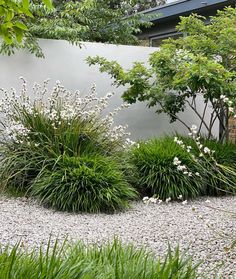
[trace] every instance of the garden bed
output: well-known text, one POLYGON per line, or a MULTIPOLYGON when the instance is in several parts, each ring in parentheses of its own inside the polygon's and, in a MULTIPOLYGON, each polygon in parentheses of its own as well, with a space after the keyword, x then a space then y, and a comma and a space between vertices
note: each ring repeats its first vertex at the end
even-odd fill
POLYGON ((144 204, 140 202, 132 203, 131 209, 127 211, 114 214, 78 214, 58 212, 51 209, 44 208, 33 200, 24 198, 9 198, 1 195, 0 200, 0 226, 1 244, 4 245, 8 244, 13 245, 17 242, 21 241, 23 247, 31 248, 35 246, 39 247, 42 242, 46 246, 50 236, 53 243, 57 237, 62 243, 66 236, 73 241, 81 240, 85 243, 103 242, 109 239, 111 240, 116 236, 126 243, 132 242, 137 246, 143 245, 153 251, 158 255, 164 255, 168 247, 168 241, 172 248, 176 247, 179 243, 181 251, 189 247, 188 254, 193 256, 194 261, 204 260, 204 263, 198 268, 201 275, 205 274, 207 278, 213 278, 213 274, 220 274, 225 278, 235 278, 236 270, 234 261, 236 256, 235 249, 228 251, 227 249, 230 245, 232 240, 232 236, 236 234, 235 217, 229 212, 235 210, 236 204, 236 197, 208 198, 204 198, 185 204, 175 202, 171 203, 153 204, 144 204), (219 269, 213 269, 224 263, 219 269))

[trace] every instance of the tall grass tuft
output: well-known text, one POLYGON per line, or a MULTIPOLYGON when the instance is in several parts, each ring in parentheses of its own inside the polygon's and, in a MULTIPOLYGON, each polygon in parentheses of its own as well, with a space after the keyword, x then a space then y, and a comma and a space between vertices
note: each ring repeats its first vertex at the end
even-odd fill
POLYGON ((173 252, 169 250, 164 260, 158 259, 145 249, 137 249, 132 245, 123 246, 120 241, 116 240, 112 243, 103 245, 99 247, 95 245, 91 245, 87 247, 83 244, 71 245, 65 243, 61 247, 57 241, 51 250, 49 246, 46 252, 41 248, 39 253, 35 251, 31 252, 22 252, 18 246, 11 248, 0 249, 0 279, 11 279, 15 278, 20 279, 34 279, 38 278, 51 279, 92 279, 96 278, 103 279, 168 279, 172 278, 185 279, 196 279, 196 275, 197 265, 193 265, 190 258, 185 255, 181 255, 178 248, 173 252))
POLYGON ((137 195, 135 191, 125 180, 116 163, 113 159, 99 155, 95 155, 92 157, 88 156, 76 157, 63 157, 57 164, 53 170, 46 169, 34 182, 32 188, 32 194, 38 197, 45 204, 59 210, 76 212, 83 211, 87 212, 114 211, 118 209, 123 209, 128 207, 130 199, 134 199, 137 195))
POLYGON ((165 138, 153 139, 146 142, 141 142, 138 147, 134 147, 133 150, 132 161, 136 168, 138 175, 138 182, 137 186, 142 193, 150 196, 154 195, 161 199, 165 199, 169 198, 176 199, 180 196, 185 199, 199 196, 203 190, 202 181, 198 176, 194 178, 184 174, 176 168, 173 163, 174 157, 178 157, 182 162, 184 164, 191 167, 194 167, 193 162, 189 154, 174 142, 173 137, 163 137, 165 138))
POLYGON ((49 94, 46 81, 42 86, 36 84, 33 88, 34 96, 30 98, 27 89, 27 84, 24 79, 20 96, 18 96, 15 91, 11 92, 10 96, 6 94, 0 108, 2 115, 0 137, 0 176, 1 182, 5 189, 9 189, 30 194, 32 189, 35 196, 39 195, 41 200, 57 209, 78 211, 84 210, 93 212, 106 209, 123 208, 127 206, 127 199, 135 197, 135 192, 124 179, 120 165, 109 158, 116 157, 134 143, 127 138, 126 126, 115 126, 113 118, 121 108, 119 108, 107 115, 103 112, 107 107, 112 94, 108 94, 99 99, 93 86, 91 94, 83 96, 77 91, 73 93, 69 92, 58 82, 49 94))
POLYGON ((187 145, 192 146, 191 153, 198 159, 195 163, 195 169, 198 168, 198 170, 201 175, 204 186, 204 194, 212 196, 218 196, 228 194, 236 194, 236 187, 235 189, 236 182, 236 145, 232 143, 222 143, 218 141, 213 139, 209 140, 209 139, 202 138, 197 141, 193 138, 186 137, 178 135, 178 139, 179 138, 187 145), (205 146, 211 151, 211 156, 207 156, 204 152, 205 146), (204 156, 199 157, 200 152, 204 156))

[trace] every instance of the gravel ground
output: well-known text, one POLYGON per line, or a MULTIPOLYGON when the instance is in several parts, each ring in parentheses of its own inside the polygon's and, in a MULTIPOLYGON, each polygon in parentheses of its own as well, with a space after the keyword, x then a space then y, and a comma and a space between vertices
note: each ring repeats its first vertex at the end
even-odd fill
POLYGON ((53 240, 57 238, 62 239, 66 236, 72 240, 81 240, 87 243, 107 241, 117 235, 124 242, 134 242, 137 246, 144 245, 155 252, 158 255, 163 255, 167 249, 168 241, 173 248, 179 243, 181 249, 189 248, 188 254, 192 255, 195 261, 201 260, 205 261, 201 267, 200 274, 207 276, 204 278, 215 278, 213 274, 217 273, 220 278, 236 279, 236 249, 227 251, 227 247, 229 247, 233 237, 236 238, 236 197, 232 197, 201 199, 184 205, 176 202, 158 205, 152 204, 147 205, 140 202, 132 204, 132 208, 128 211, 111 215, 103 214, 74 214, 58 212, 44 208, 39 205, 35 201, 24 198, 9 198, 0 196, 0 233, 2 246, 8 243, 13 244, 22 240, 22 245, 27 247, 38 246, 42 243, 46 244, 50 236, 53 240), (219 268, 223 260, 224 264, 219 268), (213 268, 218 267, 217 271, 213 268))

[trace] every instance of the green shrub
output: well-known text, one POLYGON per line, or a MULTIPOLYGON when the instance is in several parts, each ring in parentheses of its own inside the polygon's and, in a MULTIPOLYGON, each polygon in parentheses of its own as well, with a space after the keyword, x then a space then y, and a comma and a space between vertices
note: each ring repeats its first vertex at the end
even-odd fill
POLYGON ((4 146, 1 151, 0 168, 1 188, 3 191, 19 193, 27 193, 30 185, 44 167, 47 165, 53 164, 56 161, 49 158, 46 159, 40 151, 26 145, 21 144, 21 146, 12 146, 8 147, 4 146))
MULTIPOLYGON (((216 163, 208 157, 199 160, 199 164, 195 167, 199 169, 199 171, 203 179, 204 187, 205 188, 204 193, 207 195, 212 195, 216 196, 235 193, 235 187, 231 187, 230 185, 236 184, 236 177, 233 173, 228 171, 220 166, 230 167, 231 169, 236 171, 236 145, 232 143, 222 143, 216 140, 210 140, 202 138, 201 137, 200 141, 203 147, 208 147, 213 152, 213 157, 216 163)), ((178 134, 179 139, 180 137, 186 145, 191 145, 193 149, 191 152, 197 157, 201 151, 199 149, 194 139, 187 137, 179 136, 178 134)))
POLYGON ((146 142, 141 142, 139 146, 133 149, 132 161, 135 166, 138 173, 138 185, 139 189, 143 194, 150 195, 155 195, 161 199, 171 198, 176 200, 180 194, 184 198, 190 198, 198 196, 202 191, 202 182, 200 178, 193 175, 191 177, 178 170, 176 166, 172 164, 174 157, 178 157, 182 163, 190 168, 195 166, 189 154, 174 142, 173 137, 165 137, 158 139, 153 139, 146 142))
POLYGON ((110 211, 126 208, 129 200, 135 198, 137 195, 134 189, 124 180, 123 176, 114 160, 110 158, 102 156, 94 155, 92 158, 88 156, 78 157, 63 157, 63 160, 59 161, 53 170, 46 170, 34 181, 32 188, 32 194, 39 198, 44 204, 49 205, 57 209, 76 212, 81 211, 91 212, 110 211))
POLYGON ((169 278, 190 279, 195 279, 197 266, 193 266, 191 260, 185 255, 181 255, 178 248, 173 252, 169 249, 168 253, 163 261, 157 259, 150 253, 144 249, 137 249, 132 245, 123 246, 117 239, 113 243, 104 245, 100 247, 93 245, 87 247, 80 243, 76 245, 70 245, 66 242, 61 248, 57 242, 51 250, 48 246, 46 254, 41 247, 40 253, 34 252, 23 252, 18 247, 2 249, 0 252, 0 279, 11 279, 15 278, 20 279, 34 279, 38 278, 51 279, 53 278, 58 279, 111 279, 165 279, 169 278))

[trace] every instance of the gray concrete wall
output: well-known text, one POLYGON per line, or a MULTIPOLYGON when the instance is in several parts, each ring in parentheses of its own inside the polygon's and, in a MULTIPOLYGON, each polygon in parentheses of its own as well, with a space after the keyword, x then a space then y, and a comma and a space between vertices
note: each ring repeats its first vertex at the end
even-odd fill
MULTIPOLYGON (((131 66, 134 61, 146 61, 150 53, 155 51, 155 48, 128 46, 120 46, 96 43, 83 43, 82 48, 72 45, 65 41, 45 40, 41 40, 40 44, 45 55, 45 59, 40 59, 33 56, 26 52, 20 52, 11 57, 4 56, 0 56, 0 86, 9 89, 12 87, 19 89, 21 84, 18 77, 24 76, 31 86, 35 81, 39 83, 48 78, 51 78, 50 86, 53 86, 56 80, 60 80, 63 85, 68 89, 73 90, 79 89, 84 94, 88 93, 90 88, 93 83, 97 84, 97 89, 99 96, 104 96, 107 92, 114 91, 115 95, 112 99, 110 109, 114 108, 122 103, 121 95, 125 88, 116 88, 111 85, 112 82, 106 73, 101 74, 96 66, 90 67, 85 62, 86 57, 98 55, 105 57, 110 60, 116 60, 122 65, 127 68, 131 66)), ((123 111, 117 116, 115 120, 117 124, 128 124, 132 139, 141 139, 173 133, 175 131, 185 133, 186 131, 180 123, 169 124, 168 118, 164 115, 157 115, 154 108, 151 109, 147 108, 145 103, 138 103, 133 105, 128 109, 123 111)), ((198 124, 197 120, 189 110, 183 115, 189 124, 198 124)))

